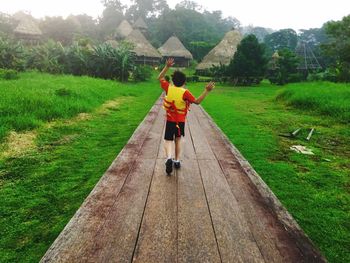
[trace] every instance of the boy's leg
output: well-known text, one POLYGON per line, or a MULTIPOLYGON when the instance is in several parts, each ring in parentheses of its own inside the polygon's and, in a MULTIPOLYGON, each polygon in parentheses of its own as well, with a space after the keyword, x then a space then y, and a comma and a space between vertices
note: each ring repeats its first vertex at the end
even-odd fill
POLYGON ((184 139, 183 138, 185 135, 184 131, 185 125, 185 124, 186 123, 183 122, 179 123, 180 132, 180 136, 177 136, 175 139, 175 159, 174 164, 175 168, 179 168, 181 167, 180 160, 182 152, 183 143, 182 143, 184 139))
POLYGON ((175 161, 180 161, 182 150, 182 140, 183 142, 182 136, 180 137, 176 137, 175 140, 175 161))
POLYGON ((164 148, 166 156, 167 159, 171 159, 172 158, 173 146, 174 142, 171 140, 164 140, 164 148))

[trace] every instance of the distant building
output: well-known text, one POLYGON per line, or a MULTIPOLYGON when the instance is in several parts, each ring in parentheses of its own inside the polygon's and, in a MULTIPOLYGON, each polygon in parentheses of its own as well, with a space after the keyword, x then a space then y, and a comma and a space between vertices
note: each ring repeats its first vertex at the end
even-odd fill
POLYGON ((127 37, 133 30, 133 28, 127 20, 123 20, 117 28, 116 30, 115 37, 117 40, 121 40, 127 37))
POLYGON ((203 59, 196 68, 196 72, 204 72, 209 70, 212 66, 228 65, 233 57, 237 49, 238 44, 242 41, 242 34, 237 30, 233 29, 226 33, 224 37, 217 46, 214 47, 203 59))
POLYGON ((188 51, 182 43, 176 36, 171 36, 158 50, 165 60, 166 59, 170 57, 174 58, 175 64, 175 66, 180 67, 188 67, 190 62, 193 58, 192 54, 188 51))
POLYGON ((161 57, 160 53, 155 49, 145 37, 138 29, 134 29, 125 39, 125 41, 129 42, 134 45, 134 47, 133 51, 135 52, 136 56, 136 61, 138 64, 149 65, 157 65, 160 63, 161 57))
POLYGON ((38 43, 42 36, 42 33, 35 20, 29 15, 22 12, 19 12, 14 15, 14 18, 18 21, 18 25, 17 26, 14 30, 15 37, 26 42, 33 43, 38 43))

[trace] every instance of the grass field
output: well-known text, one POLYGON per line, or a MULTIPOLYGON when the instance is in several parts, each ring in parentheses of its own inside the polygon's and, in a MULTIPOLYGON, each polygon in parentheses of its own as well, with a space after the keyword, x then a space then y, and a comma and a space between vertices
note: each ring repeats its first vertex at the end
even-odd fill
MULTIPOLYGON (((233 88, 220 86, 204 101, 203 106, 229 138, 248 160, 290 212, 305 231, 321 250, 330 262, 350 262, 350 126, 345 121, 348 113, 342 110, 350 105, 350 85, 332 84, 328 87, 334 92, 325 91, 326 99, 322 98, 322 92, 316 92, 316 87, 321 85, 324 91, 329 83, 315 83, 311 85, 311 91, 308 90, 309 83, 295 84, 284 87, 276 87, 265 83, 258 87, 233 88), (293 145, 304 145, 313 149, 315 155, 311 156, 297 154, 288 148, 293 145), (312 107, 299 107, 300 94, 304 94, 310 101, 316 101, 312 107), (296 139, 290 139, 279 135, 293 131, 298 128, 302 128, 301 132, 296 139), (317 129, 309 142, 305 140, 311 127, 317 129), (330 104, 335 113, 328 117, 325 110, 330 104), (290 96, 285 94, 294 94, 290 96)), ((196 95, 200 94, 203 84, 191 84, 196 95)))
MULTIPOLYGON (((123 84, 84 77, 56 76, 34 73, 21 74, 21 79, 13 81, 0 81, 0 112, 0 126, 2 130, 0 149, 0 262, 37 262, 67 223, 103 173, 128 140, 134 130, 153 104, 161 92, 156 81, 134 84, 123 84)), ((311 102, 323 97, 316 88, 311 92, 306 92, 311 83, 277 87, 264 83, 258 87, 235 88, 220 86, 205 100, 203 105, 221 128, 249 161, 320 249, 330 262, 350 262, 350 201, 349 188, 350 129, 345 114, 329 116, 321 109, 323 102, 309 106, 300 107, 294 96, 304 92, 311 102), (315 152, 314 156, 299 155, 288 149, 293 144, 307 145, 315 152), (302 127, 301 133, 296 140, 278 136, 302 127), (310 127, 317 128, 309 143, 305 138, 310 127)), ((326 102, 338 113, 339 98, 348 98, 348 90, 341 85, 329 84, 334 92, 328 93, 326 102)), ((204 84, 188 84, 195 94, 200 93, 204 84)), ((316 87, 328 88, 328 83, 311 84, 316 87)), ((340 105, 350 105, 346 99, 340 105)))
POLYGON ((1 234, 0 247, 0 262, 38 262, 50 245, 79 207, 101 176, 117 155, 160 94, 159 87, 151 82, 141 84, 124 84, 84 77, 54 76, 35 73, 26 73, 16 82, 0 82, 0 98, 7 98, 1 101, 1 109, 8 109, 7 118, 1 118, 1 128, 5 124, 20 122, 24 119, 23 113, 29 118, 30 125, 21 125, 17 133, 11 133, 0 147, 0 230, 1 234), (55 94, 56 89, 66 89, 71 95, 60 96, 55 94))

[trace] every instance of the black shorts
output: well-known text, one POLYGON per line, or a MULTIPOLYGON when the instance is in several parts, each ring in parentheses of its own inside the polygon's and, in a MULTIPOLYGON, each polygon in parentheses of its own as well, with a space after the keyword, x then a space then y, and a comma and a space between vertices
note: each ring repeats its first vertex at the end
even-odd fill
POLYGON ((164 139, 167 140, 174 140, 174 136, 176 137, 185 136, 184 127, 185 129, 185 123, 183 122, 179 122, 178 124, 180 129, 180 133, 179 135, 179 130, 176 126, 176 122, 172 122, 168 121, 166 123, 164 139))

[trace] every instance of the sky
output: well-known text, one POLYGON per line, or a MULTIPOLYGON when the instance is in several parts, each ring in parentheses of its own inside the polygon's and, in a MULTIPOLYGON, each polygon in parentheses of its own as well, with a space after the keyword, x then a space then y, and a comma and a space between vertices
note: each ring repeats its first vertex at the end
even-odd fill
MULTIPOLYGON (((224 17, 231 16, 236 17, 241 23, 244 26, 252 25, 275 29, 292 28, 296 30, 300 29, 319 28, 326 22, 330 20, 340 20, 345 16, 350 15, 350 0, 334 0, 330 1, 320 0, 290 0, 286 1, 282 0, 243 0, 239 1, 233 0, 198 0, 197 2, 209 11, 218 10, 222 10, 224 17)), ((87 14, 96 18, 102 14, 103 6, 100 0, 0 0, 0 12, 12 14, 20 10, 24 10, 30 12, 34 17, 39 18, 46 16, 61 16, 65 17, 71 14, 87 14)), ((182 0, 167 0, 169 7, 173 7, 182 0)), ((130 5, 130 0, 120 0, 124 4, 130 5)))

